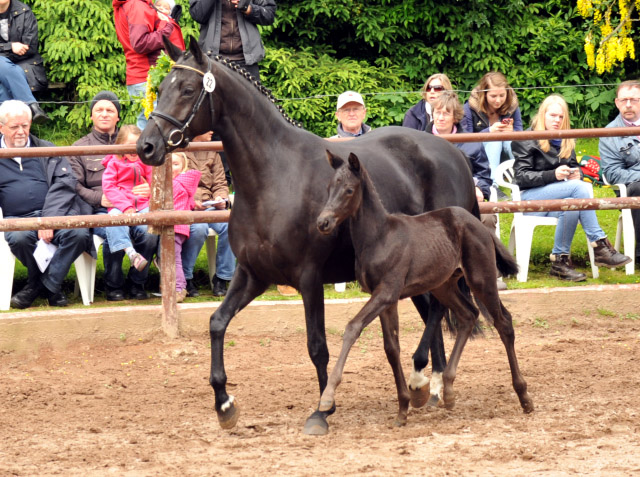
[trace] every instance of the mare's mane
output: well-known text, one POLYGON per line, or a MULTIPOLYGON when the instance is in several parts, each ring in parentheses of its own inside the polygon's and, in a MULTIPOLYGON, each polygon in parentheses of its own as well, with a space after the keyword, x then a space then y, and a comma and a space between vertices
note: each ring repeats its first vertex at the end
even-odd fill
MULTIPOLYGON (((275 104, 280 101, 272 93, 271 89, 267 88, 260 80, 255 78, 252 74, 243 67, 219 55, 216 55, 209 58, 225 66, 240 75, 248 81, 278 109, 286 121, 297 127, 302 128, 302 123, 296 121, 289 116, 288 116, 281 104, 275 104)), ((184 53, 183 61, 186 61, 194 55, 188 51, 184 53)))

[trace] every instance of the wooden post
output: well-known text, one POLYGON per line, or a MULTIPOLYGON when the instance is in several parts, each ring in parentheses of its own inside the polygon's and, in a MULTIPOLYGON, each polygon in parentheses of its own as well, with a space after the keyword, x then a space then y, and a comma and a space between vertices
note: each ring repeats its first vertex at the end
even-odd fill
MULTIPOLYGON (((160 269, 162 304, 162 315, 161 322, 163 331, 171 338, 177 338, 179 334, 179 328, 175 289, 176 285, 175 266, 174 226, 153 226, 149 227, 149 232, 160 236, 159 252, 160 258, 160 269)), ((163 166, 155 167, 153 172, 152 191, 150 210, 173 210, 172 169, 171 160, 166 160, 163 166)))

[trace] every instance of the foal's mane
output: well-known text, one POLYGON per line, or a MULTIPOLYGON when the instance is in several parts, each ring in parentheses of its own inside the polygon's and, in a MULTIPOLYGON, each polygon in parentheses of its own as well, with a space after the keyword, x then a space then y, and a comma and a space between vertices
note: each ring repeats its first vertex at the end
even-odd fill
MULTIPOLYGON (((289 116, 288 115, 280 104, 276 104, 279 100, 273 95, 271 90, 262 84, 260 80, 255 78, 251 73, 244 68, 219 55, 216 55, 210 58, 232 70, 243 77, 248 81, 277 108, 287 122, 299 128, 303 127, 302 123, 296 121, 289 116)), ((188 51, 184 55, 184 59, 185 61, 194 55, 188 51)))

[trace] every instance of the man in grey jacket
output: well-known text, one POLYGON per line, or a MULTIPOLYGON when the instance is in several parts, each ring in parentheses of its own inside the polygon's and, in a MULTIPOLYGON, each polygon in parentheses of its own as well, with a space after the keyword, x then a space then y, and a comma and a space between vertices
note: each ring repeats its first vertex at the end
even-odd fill
MULTIPOLYGON (((599 148, 603 173, 609 183, 622 183, 626 185, 628 196, 640 196, 640 136, 623 136, 621 137, 609 137, 600 139, 599 148)), ((640 126, 640 81, 625 81, 618 85, 615 103, 620 113, 606 128, 640 126)), ((636 239, 636 261, 640 255, 640 209, 631 209, 633 219, 636 239)))
POLYGON ((259 72, 258 63, 265 57, 265 52, 257 25, 270 25, 274 22, 276 9, 276 0, 190 0, 189 10, 193 19, 201 25, 201 30, 199 40, 200 46, 207 55, 220 55, 236 63, 246 69, 259 80, 259 72))

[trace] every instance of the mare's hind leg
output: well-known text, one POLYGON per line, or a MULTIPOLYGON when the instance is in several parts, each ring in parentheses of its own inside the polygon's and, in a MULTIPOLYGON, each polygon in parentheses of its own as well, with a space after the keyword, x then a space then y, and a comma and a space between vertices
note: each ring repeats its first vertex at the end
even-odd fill
POLYGON ((433 290, 433 294, 440 300, 442 304, 450 309, 455 315, 458 321, 457 326, 457 336, 446 367, 443 376, 443 398, 446 409, 452 409, 455 405, 455 396, 453 390, 453 383, 455 379, 458 364, 463 350, 477 320, 479 312, 471 300, 471 297, 466 296, 457 286, 458 279, 454 277, 437 289, 433 290))
POLYGON ((227 327, 232 318, 244 307, 267 288, 267 284, 257 281, 240 266, 238 266, 224 300, 221 305, 213 314, 210 319, 211 359, 210 377, 209 381, 214 390, 215 396, 215 406, 220 426, 224 429, 234 428, 239 416, 239 409, 232 395, 227 394, 226 389, 227 378, 224 366, 224 339, 227 327))
POLYGON ((411 298, 426 326, 419 344, 412 358, 413 362, 413 368, 409 382, 409 389, 412 407, 419 408, 427 403, 431 406, 436 406, 442 398, 442 374, 446 365, 446 358, 443 339, 441 321, 446 310, 435 297, 428 293, 411 298), (432 360, 432 375, 431 380, 423 375, 428 362, 428 355, 430 349, 432 360))
POLYGON ((494 325, 505 347, 512 376, 512 381, 514 389, 519 399, 522 408, 525 413, 531 413, 534 409, 533 402, 527 392, 527 384, 520 370, 515 350, 515 335, 510 312, 505 308, 500 299, 497 289, 486 290, 478 291, 474 291, 474 295, 485 307, 493 319, 494 325))
POLYGON ((394 423, 396 427, 402 426, 406 424, 410 398, 400 360, 399 325, 397 306, 397 302, 381 312, 380 317, 384 341, 384 347, 387 358, 393 372, 397 391, 399 408, 398 415, 394 423))

